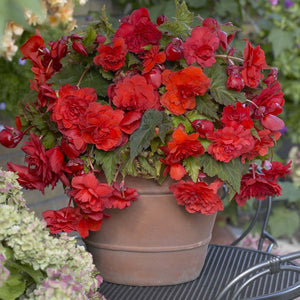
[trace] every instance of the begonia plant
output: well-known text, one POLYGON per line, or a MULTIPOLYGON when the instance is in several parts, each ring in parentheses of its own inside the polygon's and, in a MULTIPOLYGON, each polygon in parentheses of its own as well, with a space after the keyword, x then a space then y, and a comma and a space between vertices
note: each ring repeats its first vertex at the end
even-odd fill
POLYGON ((146 8, 141 8, 121 19, 119 27, 114 30, 103 11, 101 20, 59 40, 50 42, 47 47, 39 31, 21 47, 24 58, 31 61, 34 76, 31 85, 32 91, 23 104, 23 113, 16 118, 17 129, 7 127, 0 134, 0 142, 9 148, 15 146, 27 131, 29 139, 21 149, 26 153, 26 166, 8 163, 8 169, 18 173, 20 183, 24 188, 44 191, 45 186, 54 185, 61 181, 70 200, 66 207, 56 211, 48 210, 43 215, 52 233, 77 230, 83 238, 90 232, 99 230, 104 218, 108 217, 106 208, 124 209, 138 199, 138 190, 126 185, 126 176, 144 177, 161 183, 169 176, 175 181, 170 187, 179 205, 183 205, 188 212, 210 214, 223 210, 223 204, 217 192, 222 185, 227 185, 229 199, 242 205, 253 196, 262 201, 268 196, 280 195, 282 189, 276 182, 278 178, 290 172, 290 162, 286 165, 272 161, 272 150, 285 123, 277 116, 282 112, 284 101, 276 70, 266 63, 264 53, 260 46, 253 46, 246 38, 243 54, 229 45, 239 29, 231 23, 220 24, 213 18, 204 19, 191 13, 185 3, 176 1, 177 13, 172 21, 162 15, 153 23, 146 8), (206 177, 213 178, 212 183, 207 183, 206 177))

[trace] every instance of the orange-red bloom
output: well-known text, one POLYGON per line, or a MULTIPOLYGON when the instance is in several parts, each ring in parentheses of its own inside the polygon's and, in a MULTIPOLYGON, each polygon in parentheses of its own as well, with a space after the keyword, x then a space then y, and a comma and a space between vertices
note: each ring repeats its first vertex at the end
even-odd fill
POLYGON ((110 70, 115 71, 119 69, 124 66, 125 61, 125 57, 127 53, 127 48, 126 46, 123 38, 116 38, 112 46, 101 44, 100 45, 97 50, 99 53, 93 60, 96 65, 100 65, 103 67, 104 71, 108 71, 110 70))
POLYGON ((163 152, 167 155, 166 159, 162 159, 160 160, 168 166, 165 170, 165 176, 169 171, 172 179, 179 180, 186 174, 184 167, 179 163, 184 159, 190 156, 196 157, 200 155, 204 154, 205 150, 198 139, 199 135, 198 133, 194 133, 189 135, 185 132, 183 127, 179 126, 173 133, 171 142, 170 140, 167 146, 160 147, 163 152))
POLYGON ((160 52, 159 51, 159 47, 157 46, 153 46, 145 55, 144 57, 143 64, 144 69, 142 73, 143 74, 147 73, 153 69, 156 64, 160 64, 164 63, 166 59, 166 55, 164 51, 160 52))
POLYGON ((267 67, 267 65, 265 59, 264 51, 259 47, 261 46, 256 46, 254 49, 251 44, 251 42, 250 44, 247 38, 246 40, 246 44, 244 50, 244 60, 243 69, 241 73, 242 76, 246 85, 250 87, 255 88, 257 87, 260 81, 260 79, 264 77, 262 73, 261 75, 261 70, 267 67))
POLYGON ((158 109, 160 108, 158 94, 154 89, 152 85, 147 83, 146 79, 140 75, 135 75, 131 77, 126 77, 122 80, 118 82, 114 90, 114 94, 113 101, 114 105, 120 109, 127 111, 131 111, 134 110, 138 111, 143 112, 151 108, 158 109))
POLYGON ((233 159, 239 157, 244 154, 252 150, 254 146, 254 139, 249 129, 244 129, 241 125, 235 129, 232 127, 225 127, 216 131, 212 134, 211 134, 206 137, 214 143, 209 145, 208 149, 208 153, 212 155, 216 160, 222 161, 227 163, 233 159))
POLYGON ((200 67, 190 66, 186 68, 175 72, 167 70, 162 73, 162 83, 166 86, 167 92, 162 95, 160 101, 162 105, 163 105, 174 114, 177 115, 184 114, 186 111, 194 108, 196 104, 195 99, 195 95, 204 95, 209 87, 211 79, 205 75, 200 67))
POLYGON ((203 182, 182 181, 175 183, 170 186, 170 190, 174 195, 179 205, 184 205, 187 211, 191 213, 195 213, 195 212, 209 215, 214 213, 218 211, 224 210, 222 201, 217 193, 219 188, 222 186, 223 182, 217 179, 209 185, 207 183, 203 182))

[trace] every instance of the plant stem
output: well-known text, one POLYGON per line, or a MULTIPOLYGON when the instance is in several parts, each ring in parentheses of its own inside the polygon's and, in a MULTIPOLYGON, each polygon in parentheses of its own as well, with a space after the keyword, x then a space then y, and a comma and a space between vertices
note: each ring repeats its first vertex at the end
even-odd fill
POLYGON ((79 88, 82 81, 85 75, 90 68, 90 65, 86 66, 86 67, 83 73, 82 73, 76 86, 79 88))
POLYGON ((226 55, 215 55, 215 57, 224 58, 229 59, 236 60, 240 62, 244 62, 244 59, 239 58, 237 57, 226 55))

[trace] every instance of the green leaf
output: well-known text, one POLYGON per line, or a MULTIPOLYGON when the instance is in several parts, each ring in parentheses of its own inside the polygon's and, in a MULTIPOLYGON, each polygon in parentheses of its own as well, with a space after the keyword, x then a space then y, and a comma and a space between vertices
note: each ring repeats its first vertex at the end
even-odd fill
POLYGON ((93 68, 88 72, 86 74, 81 82, 80 87, 84 88, 85 87, 93 88, 96 90, 97 94, 103 97, 105 97, 107 94, 107 90, 109 83, 106 79, 103 78, 95 68, 93 68))
POLYGON ((196 182, 198 178, 199 172, 200 170, 199 157, 195 157, 191 156, 183 160, 183 167, 184 165, 185 169, 193 181, 196 182))
POLYGON ((194 14, 188 10, 186 3, 183 1, 180 5, 178 0, 175 1, 176 5, 176 17, 174 21, 169 21, 159 26, 158 28, 161 32, 166 33, 167 33, 172 36, 177 36, 183 39, 184 39, 190 34, 193 21, 194 17, 194 14))
POLYGON ((84 39, 83 40, 83 45, 86 47, 90 45, 90 44, 94 42, 97 36, 97 34, 93 28, 91 27, 87 33, 84 39))
POLYGON ((116 173, 119 159, 119 152, 117 151, 111 151, 95 150, 95 157, 96 163, 101 165, 105 174, 108 184, 111 184, 113 180, 115 173, 116 173))
POLYGON ((212 66, 212 67, 210 71, 211 79, 212 79, 212 83, 210 87, 211 94, 215 100, 217 102, 226 106, 232 104, 233 104, 237 101, 244 102, 246 101, 246 97, 243 93, 232 90, 226 88, 226 83, 228 76, 227 76, 225 68, 220 65, 216 63, 212 66))
POLYGON ((141 62, 136 56, 129 52, 127 56, 128 57, 128 61, 127 63, 128 67, 131 67, 133 65, 140 65, 141 63, 141 62))
POLYGON ((19 297, 25 292, 26 284, 18 270, 11 269, 9 277, 7 279, 0 288, 0 299, 10 300, 14 300, 19 297))
POLYGON ((294 41, 294 36, 293 32, 286 31, 276 27, 274 27, 271 31, 268 36, 269 41, 272 43, 272 47, 275 58, 277 58, 284 50, 293 48, 295 40, 294 41))
POLYGON ((43 136, 42 141, 43 144, 46 149, 51 149, 49 148, 56 147, 54 146, 58 143, 56 143, 56 138, 54 134, 50 131, 47 131, 45 135, 43 136))
POLYGON ((278 196, 275 197, 274 200, 287 200, 290 202, 295 202, 299 200, 300 200, 299 189, 299 188, 295 186, 295 184, 289 181, 285 181, 283 182, 279 182, 280 187, 281 185, 282 191, 282 195, 278 196))
POLYGON ((203 96, 196 96, 196 99, 197 109, 199 112, 199 113, 211 118, 216 119, 218 119, 218 104, 215 103, 210 95, 206 94, 203 96))
POLYGON ((239 159, 234 159, 227 163, 221 162, 216 160, 208 154, 203 155, 198 157, 199 163, 202 168, 203 168, 203 172, 212 177, 217 176, 223 181, 227 182, 232 188, 235 192, 239 192, 240 188, 240 184, 242 176, 242 170, 243 166, 239 159))
POLYGON ((156 173, 155 167, 150 164, 148 160, 148 159, 143 156, 139 155, 137 158, 140 164, 140 168, 142 169, 143 174, 147 174, 151 176, 149 177, 155 178, 157 174, 156 173))
MULTIPOLYGON (((85 70, 85 66, 78 64, 69 64, 64 66, 59 73, 54 74, 50 80, 50 83, 53 83, 53 88, 57 88, 68 83, 71 85, 77 85, 81 77, 85 70)), ((84 88, 85 87, 94 88, 100 96, 105 97, 107 89, 109 82, 101 76, 100 72, 96 68, 92 68, 87 71, 83 78, 81 82, 80 87, 84 88)))
POLYGON ((171 128, 171 122, 169 122, 164 112, 159 111, 154 109, 148 109, 144 114, 141 121, 140 127, 135 131, 133 133, 130 137, 130 156, 132 160, 142 151, 150 146, 151 141, 152 141, 156 134, 156 127, 160 128, 159 129, 159 136, 163 142, 164 141, 165 135, 168 128, 171 128))
POLYGON ((300 224, 299 220, 299 216, 297 211, 285 208, 284 205, 279 205, 281 206, 276 206, 272 208, 272 213, 269 220, 269 226, 271 230, 272 235, 276 238, 281 237, 279 236, 287 235, 292 236, 295 231, 296 231, 300 224))

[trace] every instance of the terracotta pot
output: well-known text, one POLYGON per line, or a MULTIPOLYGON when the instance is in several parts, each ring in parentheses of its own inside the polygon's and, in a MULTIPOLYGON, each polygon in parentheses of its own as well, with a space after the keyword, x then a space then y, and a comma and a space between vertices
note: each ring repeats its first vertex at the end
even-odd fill
POLYGON ((112 209, 105 211, 112 217, 104 220, 100 231, 90 233, 89 237, 85 239, 88 251, 92 253, 94 261, 105 281, 129 285, 162 285, 177 284, 193 280, 198 277, 203 266, 216 214, 209 216, 205 215, 188 213, 183 206, 179 206, 169 188, 171 180, 167 181, 161 186, 150 180, 132 177, 126 178, 126 185, 137 189, 140 195, 139 199, 129 207, 123 210, 112 209))

